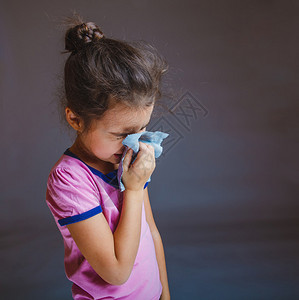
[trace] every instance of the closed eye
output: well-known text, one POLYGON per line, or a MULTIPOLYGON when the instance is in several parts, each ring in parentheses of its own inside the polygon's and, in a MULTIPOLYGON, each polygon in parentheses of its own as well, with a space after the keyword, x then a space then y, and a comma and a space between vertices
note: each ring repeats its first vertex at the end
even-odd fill
POLYGON ((146 125, 141 128, 139 129, 141 130, 129 129, 124 130, 126 131, 118 132, 108 132, 111 134, 117 137, 117 139, 121 139, 127 136, 127 135, 136 133, 140 132, 145 131, 147 126, 149 123, 149 121, 146 125))
POLYGON ((116 139, 118 140, 123 139, 128 135, 120 135, 122 136, 117 136, 116 139))

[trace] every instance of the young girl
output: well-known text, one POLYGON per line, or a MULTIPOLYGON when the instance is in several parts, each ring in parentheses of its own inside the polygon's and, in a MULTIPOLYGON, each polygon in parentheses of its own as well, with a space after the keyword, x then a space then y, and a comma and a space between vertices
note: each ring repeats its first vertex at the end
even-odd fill
POLYGON ((64 71, 65 91, 65 116, 68 123, 78 133, 75 142, 61 157, 51 170, 48 180, 46 200, 64 240, 65 252, 65 269, 67 277, 73 282, 72 293, 74 299, 123 299, 141 300, 170 299, 163 245, 152 214, 146 183, 155 168, 154 148, 150 145, 139 142, 140 149, 135 161, 130 165, 133 152, 130 148, 124 157, 122 181, 126 189, 121 192, 116 181, 116 174, 124 149, 122 142, 127 135, 144 131, 150 120, 155 103, 160 94, 159 85, 162 74, 167 71, 167 64, 158 54, 154 48, 144 43, 130 44, 122 41, 106 38, 98 27, 93 23, 84 23, 80 21, 67 31, 65 38, 66 51, 71 53, 66 62, 64 71))

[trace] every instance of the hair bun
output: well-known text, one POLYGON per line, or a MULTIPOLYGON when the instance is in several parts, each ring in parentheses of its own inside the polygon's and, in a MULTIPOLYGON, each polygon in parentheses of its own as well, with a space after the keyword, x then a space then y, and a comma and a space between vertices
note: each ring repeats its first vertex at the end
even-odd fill
POLYGON ((69 29, 66 34, 65 37, 65 49, 70 52, 76 52, 82 49, 87 43, 98 41, 104 37, 103 33, 97 25, 92 22, 87 22, 89 23, 83 23, 74 27, 69 29))

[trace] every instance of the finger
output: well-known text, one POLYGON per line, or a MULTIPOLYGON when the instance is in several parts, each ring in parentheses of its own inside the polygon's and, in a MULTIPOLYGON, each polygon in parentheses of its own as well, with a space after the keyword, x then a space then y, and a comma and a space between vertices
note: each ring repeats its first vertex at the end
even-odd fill
POLYGON ((146 147, 146 143, 139 141, 139 148, 140 150, 144 150, 148 147, 146 147))
POLYGON ((153 145, 146 143, 144 143, 149 151, 152 153, 156 152, 155 151, 155 149, 153 145))
POLYGON ((129 149, 128 149, 123 161, 123 170, 127 171, 129 168, 131 162, 133 151, 130 147, 129 149))
POLYGON ((147 152, 147 151, 154 152, 154 148, 153 145, 152 145, 148 143, 143 142, 139 142, 139 147, 142 151, 147 152))
POLYGON ((147 152, 146 157, 147 162, 152 166, 155 167, 155 147, 154 149, 153 145, 147 144, 145 144, 147 148, 147 152))
POLYGON ((155 157, 155 150, 153 146, 147 143, 143 143, 144 147, 143 154, 147 157, 155 157))
POLYGON ((136 158, 134 162, 134 164, 138 164, 138 163, 143 156, 144 156, 147 151, 147 147, 146 147, 145 143, 139 142, 139 150, 137 154, 136 158))
POLYGON ((154 156, 154 149, 152 146, 142 142, 139 142, 139 151, 136 159, 134 162, 134 167, 147 167, 147 165, 152 164, 155 159, 154 156))

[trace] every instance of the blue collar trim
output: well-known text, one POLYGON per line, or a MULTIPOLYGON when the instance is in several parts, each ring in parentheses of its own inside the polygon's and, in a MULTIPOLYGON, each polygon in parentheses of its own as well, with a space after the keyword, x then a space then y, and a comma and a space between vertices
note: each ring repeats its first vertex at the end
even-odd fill
POLYGON ((70 156, 79 160, 85 164, 90 170, 92 173, 98 176, 102 179, 107 183, 116 188, 119 189, 119 183, 117 177, 117 171, 119 170, 115 170, 107 174, 104 174, 98 170, 88 165, 73 153, 68 149, 63 153, 66 155, 70 156))

